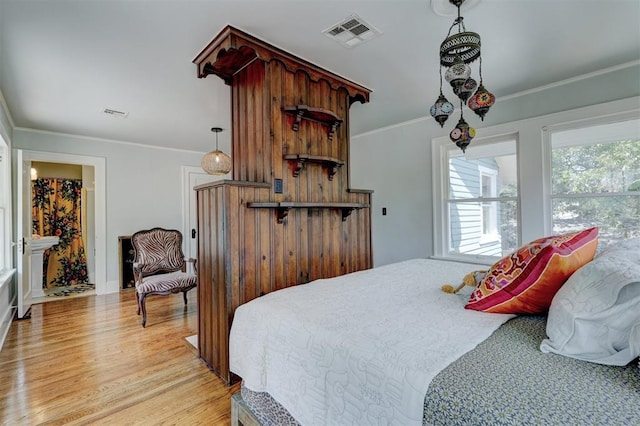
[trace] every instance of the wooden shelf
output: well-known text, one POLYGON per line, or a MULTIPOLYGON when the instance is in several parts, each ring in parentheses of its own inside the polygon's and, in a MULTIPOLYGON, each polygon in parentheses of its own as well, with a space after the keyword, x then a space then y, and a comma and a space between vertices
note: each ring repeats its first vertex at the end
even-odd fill
POLYGON ((352 211, 356 209, 368 208, 371 205, 364 203, 348 203, 336 202, 332 203, 326 202, 251 202, 247 203, 247 208, 267 208, 276 210, 277 221, 280 225, 287 216, 290 209, 306 209, 314 208, 337 209, 342 211, 342 221, 345 221, 352 211))
POLYGON ((326 109, 310 107, 306 105, 298 105, 285 107, 284 108, 285 113, 296 116, 293 125, 293 130, 297 132, 302 119, 308 120, 321 123, 328 127, 328 139, 331 140, 337 129, 341 124, 343 120, 338 116, 332 112, 326 109))
POLYGON ((328 177, 331 182, 339 167, 344 166, 344 162, 332 157, 303 154, 287 154, 282 157, 293 165, 293 176, 298 177, 300 172, 304 166, 305 162, 319 164, 328 169, 328 177))

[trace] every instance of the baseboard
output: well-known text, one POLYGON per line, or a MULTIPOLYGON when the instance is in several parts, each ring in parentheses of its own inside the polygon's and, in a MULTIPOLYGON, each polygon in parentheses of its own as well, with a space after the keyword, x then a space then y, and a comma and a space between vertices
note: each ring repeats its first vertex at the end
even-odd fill
POLYGON ((2 349, 5 341, 11 326, 12 322, 17 310, 17 306, 12 306, 6 311, 5 317, 0 325, 0 352, 2 349))
POLYGON ((118 293, 120 290, 119 285, 119 281, 117 280, 110 280, 112 281, 107 281, 106 284, 105 292, 100 294, 118 293))
POLYGON ((11 299, 8 297, 11 292, 11 288, 12 277, 8 276, 6 281, 0 287, 0 300, 6 301, 6 305, 3 303, 0 307, 0 351, 3 346, 11 326, 11 324, 17 309, 17 297, 15 291, 11 299))

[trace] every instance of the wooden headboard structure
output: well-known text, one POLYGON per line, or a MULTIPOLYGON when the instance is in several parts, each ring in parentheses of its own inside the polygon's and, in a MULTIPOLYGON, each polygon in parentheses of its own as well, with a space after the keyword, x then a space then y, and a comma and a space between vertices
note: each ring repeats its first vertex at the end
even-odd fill
POLYGON ((198 345, 200 358, 229 385, 234 379, 229 370, 228 338, 234 311, 239 305, 272 291, 322 278, 332 277, 372 267, 371 238, 371 191, 349 189, 349 108, 354 101, 368 102, 370 90, 267 43, 231 26, 226 26, 194 60, 200 79, 213 74, 223 79, 231 89, 232 180, 224 180, 196 187, 198 220, 198 345))

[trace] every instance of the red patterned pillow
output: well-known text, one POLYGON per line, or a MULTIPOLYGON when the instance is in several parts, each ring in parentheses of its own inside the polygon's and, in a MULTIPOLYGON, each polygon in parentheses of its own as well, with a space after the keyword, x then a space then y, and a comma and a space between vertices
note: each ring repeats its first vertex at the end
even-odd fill
POLYGON ((539 314, 547 311, 555 294, 568 278, 579 268, 593 259, 597 248, 598 227, 593 227, 580 232, 542 238, 531 242, 494 264, 472 294, 465 308, 475 310, 494 313, 527 314, 539 314))

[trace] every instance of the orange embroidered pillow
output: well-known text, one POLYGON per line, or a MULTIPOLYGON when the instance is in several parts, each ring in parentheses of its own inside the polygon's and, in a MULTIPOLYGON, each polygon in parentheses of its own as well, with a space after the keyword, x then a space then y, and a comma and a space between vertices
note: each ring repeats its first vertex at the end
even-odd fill
POLYGON ((579 268, 593 259, 597 248, 598 227, 593 227, 580 232, 542 238, 531 242, 494 264, 472 294, 465 308, 475 310, 494 313, 527 314, 539 314, 547 311, 555 294, 568 278, 579 268))

